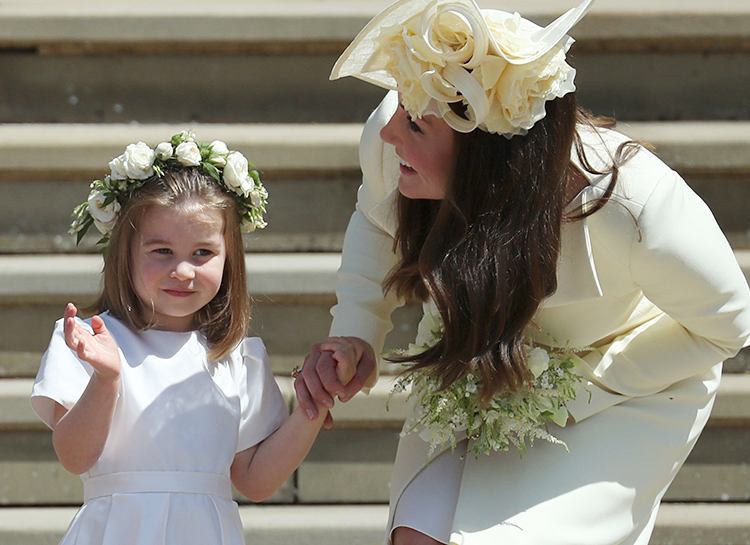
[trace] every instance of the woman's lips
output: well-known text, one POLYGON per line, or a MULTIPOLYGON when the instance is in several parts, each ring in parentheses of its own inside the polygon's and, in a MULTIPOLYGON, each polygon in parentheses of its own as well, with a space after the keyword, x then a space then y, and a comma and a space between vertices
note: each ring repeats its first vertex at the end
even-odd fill
POLYGON ((402 174, 410 175, 411 174, 415 174, 416 172, 415 170, 406 164, 402 163, 400 165, 400 170, 402 174))

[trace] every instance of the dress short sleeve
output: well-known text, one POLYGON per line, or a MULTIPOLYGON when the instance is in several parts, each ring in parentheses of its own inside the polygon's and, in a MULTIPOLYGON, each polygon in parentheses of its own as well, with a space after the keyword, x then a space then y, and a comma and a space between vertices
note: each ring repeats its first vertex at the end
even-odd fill
POLYGON ((258 337, 244 339, 240 348, 242 357, 242 364, 238 375, 241 410, 237 452, 245 450, 257 444, 277 430, 287 417, 289 412, 287 405, 271 372, 267 354, 263 341, 258 337))
MULTIPOLYGON (((66 344, 64 334, 64 320, 60 319, 56 322, 53 334, 48 347, 42 358, 41 364, 32 389, 31 398, 32 408, 44 423, 52 427, 55 405, 55 401, 69 410, 78 401, 88 384, 94 369, 87 363, 78 358, 76 354, 66 344)), ((84 327, 91 330, 88 322, 76 318, 84 327)))

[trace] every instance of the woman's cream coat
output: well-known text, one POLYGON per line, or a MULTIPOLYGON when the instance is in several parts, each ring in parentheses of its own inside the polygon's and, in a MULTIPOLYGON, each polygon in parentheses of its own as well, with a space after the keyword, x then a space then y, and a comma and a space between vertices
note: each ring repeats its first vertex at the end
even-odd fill
MULTIPOLYGON (((656 394, 690 377, 713 376, 705 395, 713 398, 721 362, 737 353, 750 338, 750 289, 729 245, 706 205, 686 184, 681 177, 651 153, 642 149, 623 167, 611 202, 585 220, 564 224, 557 292, 544 302, 535 320, 538 328, 533 334, 538 343, 596 347, 584 357, 586 365, 579 370, 589 382, 588 392, 568 408, 577 423, 623 402, 656 394)), ((337 304, 333 309, 332 334, 356 336, 370 342, 377 353, 382 349, 385 335, 390 328, 390 312, 400 304, 394 297, 384 297, 380 283, 395 262, 392 236, 395 231, 394 204, 397 190, 398 159, 392 146, 383 144, 378 134, 397 106, 397 94, 390 92, 368 121, 361 140, 360 158, 364 179, 345 239, 337 304)), ((595 168, 606 169, 617 146, 627 138, 616 132, 581 129, 588 160, 595 168)), ((611 178, 588 175, 590 184, 569 206, 570 211, 595 199, 603 193, 611 178)), ((413 468, 395 468, 412 477, 423 466, 424 458, 414 460, 413 468)), ((401 492, 394 490, 394 502, 401 492)))

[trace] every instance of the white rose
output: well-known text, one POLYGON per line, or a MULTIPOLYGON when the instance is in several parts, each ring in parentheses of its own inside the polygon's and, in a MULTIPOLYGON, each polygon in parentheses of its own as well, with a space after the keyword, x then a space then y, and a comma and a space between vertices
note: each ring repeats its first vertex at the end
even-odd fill
POLYGON ((256 208, 260 207, 263 203, 264 197, 263 192, 257 189, 252 189, 249 194, 251 200, 252 208, 256 208))
POLYGON ((226 158, 226 165, 223 172, 223 178, 228 187, 232 188, 237 193, 241 193, 243 184, 249 179, 248 168, 249 165, 247 159, 239 152, 233 151, 228 154, 226 158))
POLYGON ((185 166, 198 166, 201 162, 201 153, 197 144, 191 141, 181 142, 174 151, 178 161, 185 166))
POLYGON ((525 134, 534 124, 545 116, 545 102, 575 90, 574 80, 575 70, 566 63, 564 51, 558 47, 536 61, 522 65, 503 65, 501 71, 486 63, 472 74, 479 79, 485 89, 490 89, 490 96, 495 102, 483 124, 489 131, 507 134, 525 134))
POLYGON ((113 159, 109 162, 109 166, 111 171, 110 175, 112 179, 119 180, 123 180, 127 179, 127 174, 123 158, 123 155, 122 155, 113 159))
POLYGON ((248 176, 247 180, 244 180, 240 188, 241 194, 245 197, 249 197, 251 200, 251 204, 252 208, 257 208, 261 201, 261 196, 259 192, 255 189, 254 185, 254 180, 248 176))
POLYGON ((109 234, 116 222, 120 209, 120 205, 116 199, 105 206, 106 194, 100 190, 93 190, 88 197, 88 208, 91 215, 98 230, 103 234, 109 234))
POLYGON ((195 137, 195 133, 191 130, 184 130, 180 132, 179 137, 180 142, 194 142, 195 137))
POLYGON ((229 152, 227 145, 222 141, 216 140, 211 143, 209 147, 211 151, 208 161, 213 164, 222 167, 226 166, 226 157, 229 152))
POLYGON ((155 149, 155 155, 161 160, 165 161, 171 158, 174 152, 172 145, 168 142, 161 142, 155 149))
POLYGON ((256 228, 263 228, 267 226, 267 223, 261 220, 259 221, 251 219, 252 218, 243 217, 241 221, 241 231, 247 233, 255 231, 256 228))
POLYGON ((120 157, 127 178, 135 180, 143 180, 153 176, 154 172, 153 168, 153 164, 155 157, 154 151, 146 144, 141 141, 136 144, 130 144, 126 147, 125 151, 120 157))
POLYGON ((550 356, 544 349, 537 347, 532 349, 528 355, 526 361, 529 371, 533 374, 534 378, 538 378, 549 366, 550 356))

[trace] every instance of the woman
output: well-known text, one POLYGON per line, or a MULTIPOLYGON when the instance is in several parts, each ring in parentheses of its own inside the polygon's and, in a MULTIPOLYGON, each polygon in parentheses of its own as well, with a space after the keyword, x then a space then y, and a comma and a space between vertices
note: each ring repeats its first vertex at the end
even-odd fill
POLYGON ((473 1, 400 0, 382 12, 364 29, 335 66, 332 77, 352 75, 392 90, 366 123, 359 151, 364 179, 345 240, 332 333, 353 339, 362 355, 355 379, 344 387, 335 378, 336 366, 346 365, 315 347, 295 385, 303 408, 314 398, 330 406, 333 393, 345 401, 363 384, 376 380, 374 354, 381 351, 392 310, 408 297, 425 302, 426 320, 439 318, 443 330, 424 351, 403 358, 449 390, 469 373, 480 376, 479 404, 535 384, 526 360, 529 338, 536 345, 582 348, 578 373, 586 384, 566 406, 567 427, 550 424, 550 432, 568 448, 538 440, 521 458, 515 450, 463 456, 476 441, 459 436, 457 448, 434 452, 418 433, 406 433, 400 441, 392 483, 388 537, 395 545, 429 543, 486 544, 648 544, 660 500, 707 422, 721 375, 721 362, 745 346, 750 336, 750 291, 727 242, 708 209, 678 175, 647 150, 576 109, 574 71, 564 60, 572 39, 565 35, 590 6, 588 0, 542 30, 517 15, 479 9, 473 1))

